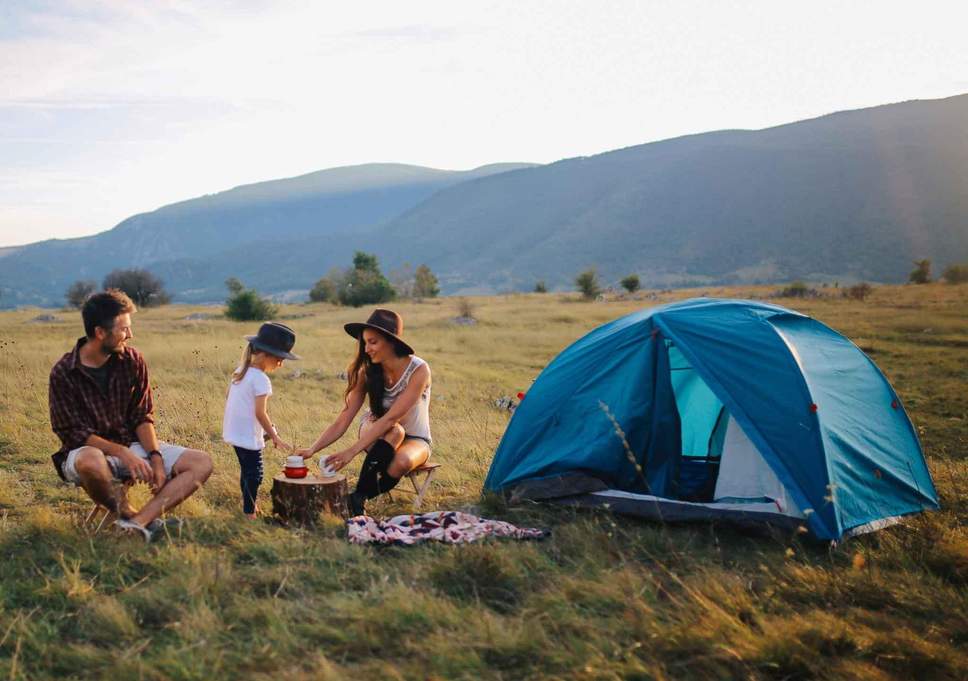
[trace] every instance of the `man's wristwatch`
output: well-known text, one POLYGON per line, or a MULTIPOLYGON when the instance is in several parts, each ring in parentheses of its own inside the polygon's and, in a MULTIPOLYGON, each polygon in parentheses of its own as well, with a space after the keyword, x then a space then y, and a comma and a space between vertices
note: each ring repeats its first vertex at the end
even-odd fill
POLYGON ((160 451, 156 449, 154 449, 148 452, 149 461, 153 456, 163 457, 160 451))

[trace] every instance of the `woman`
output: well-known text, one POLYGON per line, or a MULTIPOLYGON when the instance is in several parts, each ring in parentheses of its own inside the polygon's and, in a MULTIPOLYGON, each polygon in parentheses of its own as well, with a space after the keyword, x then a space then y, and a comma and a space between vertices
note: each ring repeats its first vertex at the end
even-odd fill
POLYGON ((331 425, 325 429, 311 447, 297 450, 306 459, 338 440, 346 431, 368 396, 370 405, 361 418, 358 439, 352 446, 324 458, 323 465, 339 471, 361 452, 366 451, 356 490, 349 497, 350 510, 354 516, 363 514, 365 501, 393 489, 402 477, 426 461, 430 455, 431 439, 429 423, 429 406, 431 390, 431 373, 428 363, 414 355, 414 351, 402 338, 403 322, 399 314, 385 309, 376 309, 365 323, 351 323, 344 326, 347 333, 358 340, 358 352, 347 371, 348 385, 344 395, 344 407, 331 425))

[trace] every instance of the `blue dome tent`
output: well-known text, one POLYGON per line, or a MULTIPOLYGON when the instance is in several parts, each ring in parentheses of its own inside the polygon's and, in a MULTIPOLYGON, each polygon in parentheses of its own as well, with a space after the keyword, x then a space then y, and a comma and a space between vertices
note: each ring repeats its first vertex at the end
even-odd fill
POLYGON ((636 312, 597 328, 564 350, 539 375, 516 411, 497 450, 484 486, 519 498, 550 499, 571 504, 609 507, 613 511, 669 520, 712 519, 804 525, 818 538, 833 540, 882 527, 907 514, 938 508, 938 498, 914 430, 894 390, 874 363, 844 336, 808 316, 766 303, 739 300, 695 299, 636 312))

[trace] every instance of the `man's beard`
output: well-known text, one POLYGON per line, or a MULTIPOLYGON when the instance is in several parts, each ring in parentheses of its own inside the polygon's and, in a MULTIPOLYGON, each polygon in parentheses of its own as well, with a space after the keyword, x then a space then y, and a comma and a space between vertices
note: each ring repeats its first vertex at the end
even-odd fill
POLYGON ((109 357, 112 355, 118 355, 123 354, 124 342, 126 341, 120 341, 115 344, 110 346, 106 344, 102 344, 101 351, 105 356, 109 357))

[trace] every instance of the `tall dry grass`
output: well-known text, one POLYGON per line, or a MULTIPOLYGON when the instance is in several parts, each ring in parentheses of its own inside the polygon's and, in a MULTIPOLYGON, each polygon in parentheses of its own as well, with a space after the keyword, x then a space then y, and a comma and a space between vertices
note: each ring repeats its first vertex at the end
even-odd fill
MULTIPOLYGON (((137 313, 134 343, 150 361, 161 437, 210 451, 217 467, 207 487, 178 510, 189 521, 181 534, 149 547, 109 532, 94 535, 81 523, 90 504, 81 492, 57 481, 48 458, 57 447, 47 419, 46 377, 50 367, 81 332, 76 312, 61 312, 53 324, 32 323, 37 310, 0 313, 0 678, 263 679, 375 678, 504 679, 532 678, 635 679, 958 679, 968 677, 968 461, 968 287, 930 286, 877 288, 865 302, 829 297, 787 302, 851 336, 882 367, 899 391, 922 439, 942 500, 942 510, 836 547, 817 545, 799 535, 753 535, 718 526, 662 526, 601 514, 532 505, 508 509, 498 498, 480 498, 481 484, 508 418, 493 399, 523 390, 556 353, 587 330, 633 309, 697 293, 639 293, 638 299, 585 303, 573 296, 521 295, 473 299, 475 326, 455 326, 453 299, 401 304, 409 340, 434 369, 434 457, 445 464, 427 500, 432 508, 472 508, 516 522, 554 528, 546 542, 375 549, 348 545, 338 521, 307 532, 242 519, 235 456, 219 437, 226 384, 252 324, 184 317, 212 309, 171 306, 137 313)), ((338 377, 354 349, 341 324, 365 318, 369 311, 314 305, 284 307, 281 318, 295 329, 301 362, 290 362, 274 376, 270 412, 286 440, 308 444, 337 412, 345 383, 338 377)), ((407 496, 372 505, 378 515, 407 511, 407 496)), ((705 289, 709 295, 765 296, 770 291, 705 289)), ((283 452, 266 450, 267 473, 281 469, 283 452)), ((260 505, 270 507, 265 485, 260 505)))

